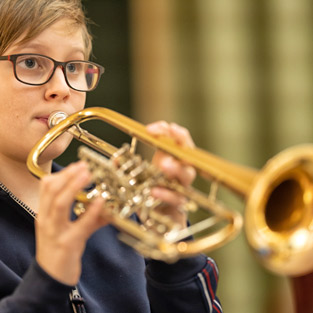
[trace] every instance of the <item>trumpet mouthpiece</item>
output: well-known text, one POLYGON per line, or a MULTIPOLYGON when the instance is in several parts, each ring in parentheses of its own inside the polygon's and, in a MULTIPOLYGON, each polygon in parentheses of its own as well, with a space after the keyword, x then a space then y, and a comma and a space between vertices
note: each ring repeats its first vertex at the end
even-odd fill
POLYGON ((51 113, 48 119, 48 124, 49 128, 51 128, 59 123, 68 117, 68 116, 65 112, 61 111, 56 111, 51 113))

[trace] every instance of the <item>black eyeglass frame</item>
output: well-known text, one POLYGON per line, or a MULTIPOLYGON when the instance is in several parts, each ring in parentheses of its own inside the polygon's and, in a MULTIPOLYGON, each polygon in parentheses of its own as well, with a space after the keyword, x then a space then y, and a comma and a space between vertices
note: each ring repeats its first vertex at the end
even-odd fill
POLYGON ((22 53, 20 54, 15 54, 3 56, 0 56, 0 61, 4 60, 6 61, 10 61, 13 65, 13 70, 15 78, 22 83, 29 85, 36 86, 40 86, 45 84, 50 81, 54 74, 57 67, 61 67, 67 84, 71 89, 82 92, 86 92, 93 91, 97 86, 100 80, 101 76, 105 71, 104 67, 96 63, 90 61, 80 60, 72 60, 64 62, 57 61, 50 57, 45 55, 32 53, 22 53), (51 73, 51 74, 45 82, 41 83, 32 83, 26 82, 20 79, 17 74, 16 71, 16 61, 19 56, 37 56, 46 58, 50 60, 54 63, 54 67, 51 73), (97 81, 92 89, 86 90, 82 90, 75 88, 69 83, 66 72, 66 66, 71 63, 75 63, 76 62, 85 63, 92 64, 92 65, 97 67, 99 71, 97 81))

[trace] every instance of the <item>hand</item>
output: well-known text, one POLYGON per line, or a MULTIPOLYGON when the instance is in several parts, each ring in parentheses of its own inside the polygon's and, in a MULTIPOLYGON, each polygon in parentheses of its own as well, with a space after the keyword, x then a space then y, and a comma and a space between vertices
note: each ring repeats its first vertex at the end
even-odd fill
MULTIPOLYGON (((153 157, 152 163, 162 170, 169 179, 175 179, 184 186, 190 185, 196 177, 196 172, 194 168, 176 159, 170 155, 158 150, 153 157)), ((152 195, 168 205, 162 209, 163 213, 170 215, 174 221, 178 223, 183 227, 187 227, 187 218, 185 213, 180 210, 180 206, 184 204, 186 200, 183 196, 165 188, 157 187, 152 189, 152 195)), ((163 121, 158 122, 147 125, 148 132, 156 136, 167 136, 174 139, 177 144, 183 147, 188 147, 193 148, 195 145, 188 130, 174 123, 169 124, 163 121)))
POLYGON ((88 205, 86 212, 75 221, 70 221, 71 207, 76 194, 86 186, 90 182, 91 176, 86 165, 83 161, 70 165, 62 171, 43 177, 41 181, 40 198, 38 217, 35 224, 36 234, 36 258, 39 265, 51 276, 55 279, 65 284, 74 285, 78 282, 81 272, 81 258, 84 251, 87 240, 94 232, 107 223, 104 217, 102 208, 104 204, 104 200, 100 198, 95 199, 92 203, 88 205))

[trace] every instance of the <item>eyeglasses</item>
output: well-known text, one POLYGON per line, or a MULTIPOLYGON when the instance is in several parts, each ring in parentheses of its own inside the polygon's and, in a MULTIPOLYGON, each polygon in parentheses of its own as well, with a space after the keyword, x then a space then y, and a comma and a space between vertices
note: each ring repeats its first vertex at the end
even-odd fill
POLYGON ((45 84, 51 79, 57 67, 62 67, 66 82, 70 88, 78 91, 85 92, 94 90, 97 86, 101 76, 104 72, 104 68, 101 66, 95 63, 87 61, 75 60, 64 62, 59 62, 47 56, 36 54, 12 54, 14 55, 0 56, 0 61, 3 60, 11 61, 14 69, 14 74, 17 80, 25 84, 37 86, 45 84))

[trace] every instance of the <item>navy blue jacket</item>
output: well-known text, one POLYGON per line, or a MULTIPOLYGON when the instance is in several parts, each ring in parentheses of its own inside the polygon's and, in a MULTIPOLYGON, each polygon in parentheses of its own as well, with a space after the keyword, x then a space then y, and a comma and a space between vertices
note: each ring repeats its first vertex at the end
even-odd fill
MULTIPOLYGON (((78 288, 83 298, 87 313, 192 313, 206 313, 210 312, 221 313, 222 311, 219 301, 215 295, 218 281, 218 270, 213 260, 203 255, 178 261, 174 265, 152 260, 146 261, 131 248, 120 242, 117 238, 117 230, 109 224, 95 233, 88 241, 83 258, 82 273, 78 288)), ((0 189, 0 313, 74 313, 69 297, 73 286, 68 286, 58 282, 41 269, 34 259, 35 251, 34 219, 7 190, 0 189)))

